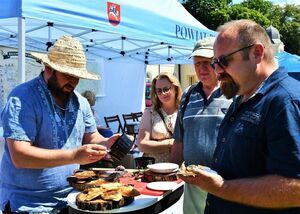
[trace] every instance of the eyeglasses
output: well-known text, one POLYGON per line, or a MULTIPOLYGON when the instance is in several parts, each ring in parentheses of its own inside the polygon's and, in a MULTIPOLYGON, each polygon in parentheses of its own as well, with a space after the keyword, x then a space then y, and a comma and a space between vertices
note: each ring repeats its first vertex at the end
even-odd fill
POLYGON ((223 55, 218 58, 213 59, 211 65, 214 70, 216 69, 216 65, 217 63, 219 67, 220 66, 223 70, 224 69, 229 65, 229 62, 228 57, 236 53, 244 50, 253 46, 255 45, 253 44, 246 46, 226 55, 223 55))
POLYGON ((156 94, 161 95, 162 93, 166 93, 170 92, 170 91, 172 87, 173 86, 165 86, 167 87, 159 88, 155 88, 156 94))

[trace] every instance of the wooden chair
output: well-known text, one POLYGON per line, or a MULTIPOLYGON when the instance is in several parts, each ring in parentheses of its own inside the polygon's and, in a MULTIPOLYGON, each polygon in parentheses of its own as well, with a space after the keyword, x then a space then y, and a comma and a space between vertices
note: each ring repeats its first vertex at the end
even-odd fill
POLYGON ((133 112, 135 113, 131 113, 135 119, 134 121, 139 122, 140 121, 142 116, 143 116, 143 112, 133 112))
POLYGON ((116 130, 118 131, 114 132, 113 130, 114 135, 116 133, 124 133, 124 131, 122 125, 122 124, 118 115, 113 115, 115 116, 104 117, 105 122, 107 127, 111 128, 112 131, 113 129, 113 128, 117 127, 116 130))

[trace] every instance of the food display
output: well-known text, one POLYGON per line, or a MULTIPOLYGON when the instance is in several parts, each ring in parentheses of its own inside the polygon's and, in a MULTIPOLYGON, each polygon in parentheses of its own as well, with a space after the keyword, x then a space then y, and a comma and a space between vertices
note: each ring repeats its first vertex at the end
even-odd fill
POLYGON ((175 188, 179 184, 176 182, 178 179, 176 170, 169 173, 160 173, 154 172, 149 169, 131 170, 126 170, 123 166, 119 166, 114 169, 94 168, 87 170, 76 170, 73 174, 66 179, 73 188, 80 192, 76 192, 69 194, 68 201, 69 205, 75 209, 106 212, 112 209, 121 208, 130 211, 140 205, 141 201, 147 200, 152 201, 152 199, 147 197, 142 197, 145 195, 159 196, 164 194, 163 191, 167 191, 171 189, 160 190, 156 188, 149 188, 148 186, 149 182, 158 182, 174 183, 175 188), (137 195, 138 197, 134 200, 137 195), (173 181, 175 182, 168 182, 173 181))
POLYGON ((129 185, 125 185, 119 182, 120 177, 132 176, 132 174, 126 171, 124 167, 119 166, 114 170, 78 170, 73 173, 73 175, 67 178, 71 186, 77 190, 81 191, 76 197, 76 204, 79 209, 95 211, 102 211, 109 210, 120 207, 128 205, 134 201, 134 197, 140 195, 139 191, 136 190, 133 186, 129 185))

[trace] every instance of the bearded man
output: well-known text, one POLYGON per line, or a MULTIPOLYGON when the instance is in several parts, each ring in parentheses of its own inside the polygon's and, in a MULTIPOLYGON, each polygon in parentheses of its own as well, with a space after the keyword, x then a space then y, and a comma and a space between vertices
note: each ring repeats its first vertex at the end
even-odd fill
POLYGON ((270 40, 264 29, 256 23, 250 20, 236 20, 225 24, 218 29, 219 33, 214 44, 214 57, 212 65, 220 80, 223 94, 228 98, 239 95, 229 108, 221 124, 217 139, 217 146, 214 154, 212 168, 217 174, 199 167, 194 169, 195 177, 180 176, 183 180, 209 192, 207 200, 205 213, 214 214, 228 213, 233 214, 293 214, 300 213, 300 91, 299 82, 289 76, 285 68, 276 66, 270 40))
POLYGON ((3 213, 68 213, 66 197, 72 190, 66 179, 75 169, 79 169, 79 164, 86 164, 101 160, 107 153, 107 149, 118 139, 117 135, 110 138, 105 138, 98 133, 93 115, 88 101, 74 90, 81 78, 97 80, 99 76, 89 73, 86 69, 86 60, 81 43, 76 39, 69 36, 64 36, 56 42, 47 55, 35 53, 31 54, 44 63, 45 69, 39 76, 14 88, 8 98, 7 103, 2 113, 2 118, 5 142, 5 149, 1 164, 1 178, 0 205, 3 213))

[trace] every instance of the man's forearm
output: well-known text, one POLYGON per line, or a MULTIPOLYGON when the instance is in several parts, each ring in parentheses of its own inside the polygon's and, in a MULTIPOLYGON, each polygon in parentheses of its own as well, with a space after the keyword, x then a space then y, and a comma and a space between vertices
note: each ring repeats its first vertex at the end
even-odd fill
POLYGON ((274 175, 263 176, 265 177, 243 179, 229 180, 225 181, 223 186, 220 190, 213 193, 219 197, 227 200, 232 201, 251 206, 269 208, 281 208, 296 207, 300 207, 300 179, 295 179, 274 175))

